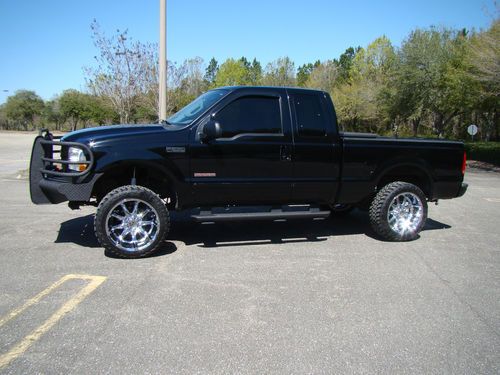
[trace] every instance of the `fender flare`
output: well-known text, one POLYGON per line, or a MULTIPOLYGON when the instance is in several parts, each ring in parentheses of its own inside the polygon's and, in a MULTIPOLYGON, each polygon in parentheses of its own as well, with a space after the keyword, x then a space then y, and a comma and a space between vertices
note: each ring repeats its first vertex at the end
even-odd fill
POLYGON ((157 176, 164 178, 175 196, 176 206, 179 206, 184 197, 180 194, 183 189, 180 188, 182 181, 181 176, 177 176, 166 166, 153 161, 141 159, 128 159, 124 160, 120 160, 101 167, 98 171, 101 175, 94 183, 94 187, 113 170, 133 167, 142 168, 154 171, 157 176))

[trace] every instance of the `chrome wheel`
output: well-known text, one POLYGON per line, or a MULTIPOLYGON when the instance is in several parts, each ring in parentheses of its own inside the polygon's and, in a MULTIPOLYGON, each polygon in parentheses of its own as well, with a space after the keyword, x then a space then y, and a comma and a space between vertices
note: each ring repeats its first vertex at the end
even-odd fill
POLYGON ((123 199, 116 204, 108 213, 105 224, 107 236, 116 247, 127 252, 140 252, 152 244, 157 238, 159 231, 159 216, 155 208, 145 201, 138 199, 123 199))
POLYGON ((409 192, 405 192, 395 196, 389 207, 387 215, 387 220, 389 225, 392 230, 402 236, 415 233, 419 230, 421 224, 424 217, 424 206, 420 198, 416 194, 409 192))

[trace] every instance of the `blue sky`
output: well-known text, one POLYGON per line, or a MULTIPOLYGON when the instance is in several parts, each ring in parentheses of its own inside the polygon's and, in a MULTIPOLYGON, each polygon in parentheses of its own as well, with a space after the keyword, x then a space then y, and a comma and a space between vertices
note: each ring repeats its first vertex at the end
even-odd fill
MULTIPOLYGON (((494 7, 492 0, 396 0, 380 1, 358 0, 345 1, 329 0, 255 0, 249 1, 227 0, 167 0, 167 50, 169 60, 180 62, 187 58, 200 56, 207 62, 213 56, 220 62, 229 57, 256 57, 263 64, 282 56, 289 56, 298 65, 308 62, 336 58, 349 46, 365 46, 377 37, 386 34, 396 46, 416 27, 443 26, 457 28, 479 29, 488 27, 494 7)), ((86 89, 82 67, 92 65, 96 52, 90 36, 90 24, 95 17, 105 32, 112 33, 117 29, 128 29, 131 38, 142 41, 158 42, 159 0, 0 0, 0 103, 19 89, 33 89, 46 100, 67 88, 86 89)))

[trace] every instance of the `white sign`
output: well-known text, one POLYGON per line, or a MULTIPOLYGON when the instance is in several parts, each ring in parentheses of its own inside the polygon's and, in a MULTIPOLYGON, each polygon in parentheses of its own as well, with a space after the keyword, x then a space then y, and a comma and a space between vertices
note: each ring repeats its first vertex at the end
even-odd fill
POLYGON ((476 125, 472 124, 473 125, 468 126, 467 131, 471 136, 474 136, 478 131, 478 127, 476 125))

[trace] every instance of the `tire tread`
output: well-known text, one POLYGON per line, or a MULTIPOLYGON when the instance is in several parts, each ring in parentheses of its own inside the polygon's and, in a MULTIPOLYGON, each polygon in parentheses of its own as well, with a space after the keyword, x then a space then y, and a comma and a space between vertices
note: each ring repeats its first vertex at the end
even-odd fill
POLYGON ((427 212, 427 208, 424 193, 415 185, 401 181, 395 181, 384 186, 375 196, 369 208, 369 216, 372 228, 381 237, 390 241, 409 241, 414 239, 418 236, 419 230, 415 233, 415 236, 410 236, 402 237, 393 231, 392 231, 387 222, 387 213, 384 208, 388 201, 396 192, 411 191, 418 194, 424 206, 424 214, 423 223, 425 223, 427 212))
POLYGON ((122 195, 126 195, 134 191, 139 191, 148 194, 152 194, 159 199, 161 199, 158 194, 145 187, 137 185, 124 185, 113 190, 106 195, 101 201, 98 206, 94 221, 94 231, 99 243, 106 249, 104 250, 117 257, 124 258, 138 258, 147 257, 157 250, 164 240, 170 229, 170 220, 167 208, 158 212, 158 215, 163 216, 159 220, 163 219, 165 223, 165 227, 160 236, 157 244, 150 249, 136 254, 124 254, 108 243, 106 233, 101 232, 102 220, 106 219, 99 214, 108 204, 111 201, 122 195))

